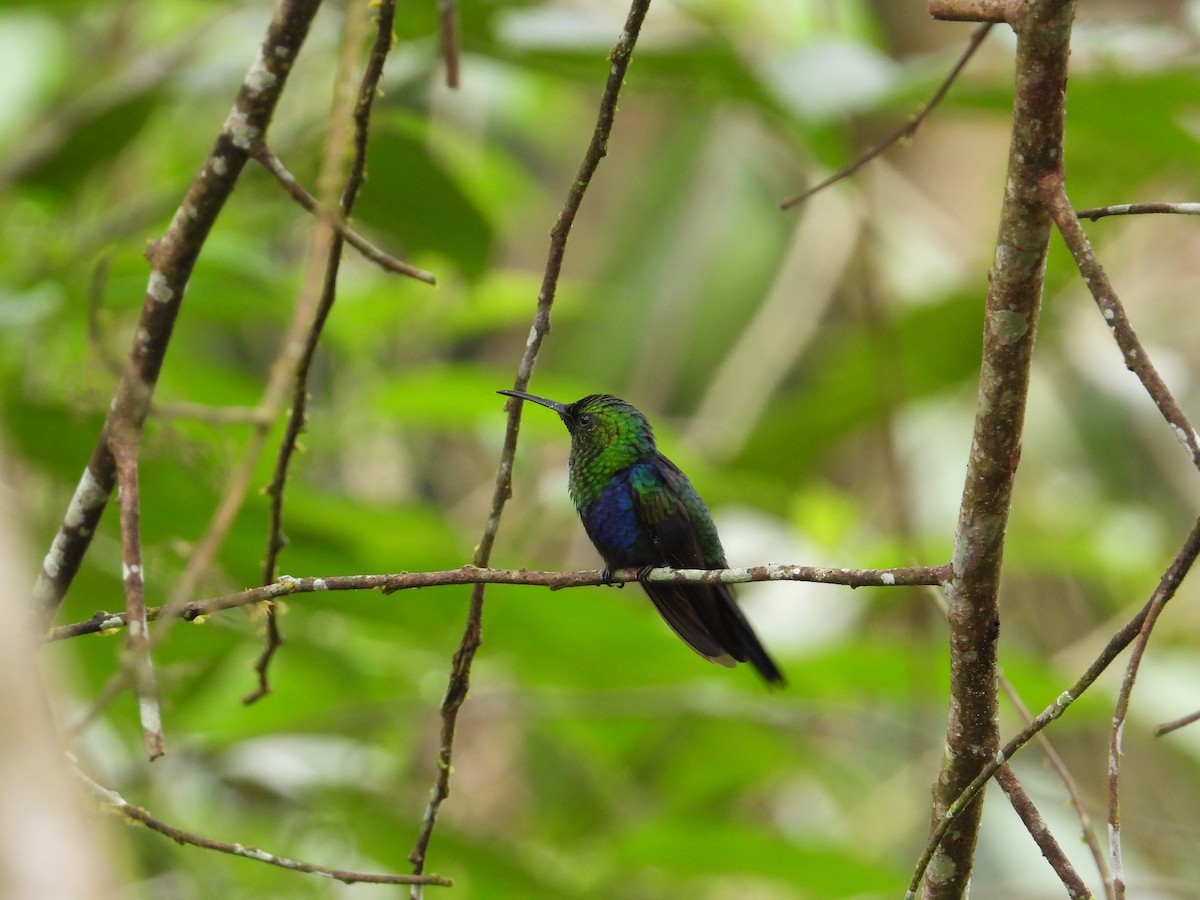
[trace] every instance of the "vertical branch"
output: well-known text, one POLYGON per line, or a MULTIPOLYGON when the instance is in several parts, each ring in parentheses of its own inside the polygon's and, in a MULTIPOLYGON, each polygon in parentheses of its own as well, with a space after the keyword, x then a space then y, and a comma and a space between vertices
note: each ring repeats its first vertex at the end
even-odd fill
POLYGON ((137 695, 144 743, 148 758, 152 760, 165 754, 161 717, 152 663, 144 585, 140 537, 139 482, 137 442, 121 440, 113 445, 119 485, 120 528, 123 556, 123 580, 128 624, 127 645, 128 660, 123 668, 132 672, 137 695))
MULTIPOLYGON (((932 826, 938 825, 954 802, 996 755, 999 745, 997 713, 997 645, 1000 626, 998 596, 1005 535, 1018 460, 1051 222, 1036 192, 1040 179, 1060 169, 1069 42, 1074 11, 1073 0, 1042 0, 1028 4, 1022 18, 1012 23, 1018 34, 1013 132, 999 234, 987 303, 976 419, 952 558, 953 577, 948 588, 951 682, 945 756, 933 792, 932 826)), ((975 800, 955 819, 927 869, 923 893, 928 900, 963 897, 969 884, 983 803, 975 800)))
POLYGON ((1111 871, 1110 887, 1112 895, 1119 900, 1125 896, 1125 885, 1119 811, 1119 795, 1124 728, 1134 683, 1152 631, 1171 594, 1160 592, 1153 597, 1132 649, 1126 672, 1121 684, 1110 730, 1108 768, 1108 828, 1111 871))
MULTIPOLYGON (((267 489, 271 502, 267 543, 261 583, 269 584, 275 580, 278 555, 286 544, 283 528, 283 502, 290 464, 296 449, 299 436, 306 427, 309 375, 323 329, 336 299, 338 275, 345 242, 341 233, 334 230, 327 255, 321 295, 296 369, 291 409, 286 430, 280 446, 273 477, 267 489)), ((385 0, 379 5, 376 37, 361 80, 354 107, 353 156, 340 201, 340 214, 343 219, 348 219, 365 178, 370 118, 386 59, 392 44, 396 0, 385 0)), ((276 605, 271 601, 267 607, 267 642, 255 666, 259 686, 242 700, 250 705, 270 692, 268 669, 275 652, 282 644, 276 605)), ((357 43, 357 34, 350 18, 347 23, 346 46, 349 52, 357 43)), ((332 174, 333 168, 327 167, 326 174, 332 174)), ((331 143, 330 154, 337 154, 331 143)))
POLYGON ((144 302, 129 358, 106 421, 34 586, 33 598, 47 619, 52 619, 77 572, 116 482, 116 463, 111 442, 114 435, 127 434, 140 437, 171 336, 194 265, 218 215, 232 191, 249 156, 252 141, 265 134, 294 61, 306 37, 321 0, 282 0, 212 149, 192 183, 165 233, 147 249, 151 269, 144 302))
POLYGON ((456 0, 437 0, 439 27, 440 50, 445 70, 445 81, 447 87, 454 89, 459 88, 459 76, 460 42, 457 4, 456 0))
MULTIPOLYGON (((550 317, 568 238, 585 193, 600 162, 604 158, 623 81, 651 0, 633 0, 622 32, 609 57, 611 64, 592 137, 555 223, 550 232, 550 245, 533 323, 517 371, 513 389, 524 390, 529 384, 540 345, 550 329, 550 317)), ((447 688, 441 707, 442 723, 435 780, 418 835, 409 857, 415 875, 424 871, 427 852, 442 802, 449 796, 451 764, 458 713, 468 693, 471 665, 482 640, 483 584, 475 584, 472 589, 467 620, 461 642, 454 655, 447 688)), ((519 431, 521 403, 507 402, 508 418, 490 511, 472 562, 481 568, 488 565, 503 509, 511 493, 511 478, 519 431)), ((419 887, 412 890, 413 898, 420 898, 419 887)))

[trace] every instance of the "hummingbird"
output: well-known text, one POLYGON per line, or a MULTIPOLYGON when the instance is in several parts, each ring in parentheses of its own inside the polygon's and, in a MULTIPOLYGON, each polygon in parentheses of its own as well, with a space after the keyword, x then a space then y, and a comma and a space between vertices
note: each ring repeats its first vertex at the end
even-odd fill
MULTIPOLYGON (((501 390, 497 393, 535 403, 557 412, 571 436, 568 483, 569 494, 591 541, 604 560, 606 581, 615 568, 637 568, 641 577, 653 567, 727 569, 724 551, 709 510, 685 474, 657 449, 651 424, 633 405, 608 394, 593 394, 567 404, 519 391, 501 390)), ((738 662, 750 662, 769 685, 785 685, 784 675, 767 653, 738 606, 728 585, 649 582, 640 577, 640 583, 665 621, 690 648, 709 661, 731 668, 738 662)))

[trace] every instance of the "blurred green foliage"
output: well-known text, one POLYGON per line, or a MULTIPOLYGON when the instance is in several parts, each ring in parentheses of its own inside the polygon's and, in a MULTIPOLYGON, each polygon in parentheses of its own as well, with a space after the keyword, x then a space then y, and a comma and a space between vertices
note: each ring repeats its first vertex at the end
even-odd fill
MULTIPOLYGON (((787 561, 854 566, 947 560, 970 435, 987 269, 1001 196, 1011 90, 1011 36, 997 31, 922 132, 828 195, 831 206, 781 213, 776 202, 850 160, 910 114, 952 65, 967 31, 928 20, 921 2, 698 0, 653 8, 625 88, 613 136, 574 233, 533 390, 568 401, 593 390, 624 395, 648 411, 663 443, 710 500, 734 564, 787 561), (778 300, 752 353, 732 352, 770 295, 778 300), (809 233, 846 251, 803 255, 809 233)), ((947 676, 943 626, 922 593, 773 585, 744 590, 748 611, 791 677, 787 692, 767 695, 750 671, 707 667, 670 636, 637 590, 489 588, 482 647, 459 729, 452 794, 431 847, 429 869, 457 879, 451 897, 897 897, 928 826, 928 790, 941 754, 947 676)), ((286 494, 283 572, 298 576, 451 568, 469 560, 488 508, 505 417, 494 390, 511 385, 540 285, 548 232, 587 140, 623 11, 616 5, 502 1, 462 5, 463 88, 441 87, 433 3, 401 4, 355 226, 390 251, 438 274, 436 289, 384 274, 350 253, 313 379, 309 427, 286 494)), ((9 99, 0 114, 0 427, 14 457, 4 482, 34 547, 48 545, 95 439, 141 304, 145 243, 160 235, 217 131, 269 17, 269 4, 104 2, 0 3, 0 69, 9 99)), ((288 602, 271 697, 245 708, 261 623, 241 610, 175 628, 157 653, 169 756, 151 768, 142 763, 135 702, 123 695, 78 738, 85 768, 180 827, 334 867, 404 871, 433 777, 439 705, 466 613, 466 587, 382 595, 307 595, 288 602)), ((1185 534, 1200 495, 1186 457, 1126 372, 1066 255, 1055 248, 1007 559, 1001 663, 1031 708, 1050 703, 1149 592, 1185 534)), ((1068 107, 1067 184, 1079 205, 1196 197, 1196 25, 1153 3, 1082 9, 1068 107)), ((310 220, 260 168, 249 167, 198 261, 155 402, 254 407, 306 277, 310 220)), ((1159 627, 1130 725, 1123 816, 1131 884, 1195 885, 1200 771, 1193 733, 1150 743, 1151 726, 1197 705, 1196 591, 1186 588, 1159 627)), ((168 596, 250 442, 252 426, 156 414, 142 450, 142 509, 149 598, 168 596)), ((1178 217, 1088 226, 1139 330, 1187 411, 1200 407, 1195 227, 1178 217)), ((501 567, 583 568, 598 565, 565 498, 565 437, 555 419, 531 411, 523 425, 514 486, 493 559, 501 567)), ((126 897, 341 897, 341 886, 115 829, 128 851, 126 897)), ((343 8, 329 3, 304 50, 269 137, 275 152, 312 190, 323 152, 343 8)), ((998 795, 992 797, 974 886, 978 897, 1056 896, 1053 877, 998 795)), ((266 485, 282 420, 254 469, 253 488, 199 591, 208 596, 257 584, 266 540, 266 485)), ((1106 680, 1052 730, 1099 822, 1113 681, 1106 680)), ((122 606, 116 516, 109 512, 64 607, 63 622, 122 606)), ((75 720, 117 667, 121 638, 89 637, 50 647, 45 656, 74 674, 61 718, 75 720)), ((1031 748, 1016 765, 1085 878, 1099 886, 1055 783, 1031 748)), ((396 889, 355 886, 354 897, 398 896, 396 889)))

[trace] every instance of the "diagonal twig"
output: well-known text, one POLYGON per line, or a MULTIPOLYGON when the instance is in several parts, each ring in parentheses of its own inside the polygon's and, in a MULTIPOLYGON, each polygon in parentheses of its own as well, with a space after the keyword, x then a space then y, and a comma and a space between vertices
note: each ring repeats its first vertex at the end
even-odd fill
POLYGON ((1071 253, 1082 278, 1089 289, 1123 355, 1126 367, 1138 377, 1155 404, 1191 457, 1194 465, 1200 469, 1200 437, 1182 410, 1143 347, 1074 210, 1066 193, 1062 175, 1058 174, 1045 179, 1040 187, 1042 199, 1071 253))
POLYGON ((252 155, 287 191, 307 211, 326 220, 346 242, 359 251, 365 258, 391 272, 408 276, 431 285, 437 283, 434 275, 402 261, 392 256, 376 246, 350 227, 344 218, 325 209, 318 200, 301 186, 294 176, 271 150, 264 141, 259 141, 253 148, 252 155))
POLYGON ((418 883, 440 886, 453 886, 450 879, 433 874, 419 875, 361 872, 331 868, 276 855, 256 847, 222 841, 189 832, 158 819, 146 810, 129 802, 118 793, 101 785, 74 766, 74 773, 77 779, 101 804, 125 817, 129 822, 140 824, 179 843, 260 862, 292 871, 334 879, 343 883, 408 884, 418 883))
POLYGON ((974 31, 964 51, 955 65, 930 98, 906 123, 893 131, 878 144, 861 155, 853 162, 819 183, 780 203, 780 208, 786 210, 802 203, 817 193, 856 173, 874 159, 896 144, 911 138, 934 109, 942 100, 990 31, 993 23, 985 23, 974 31))
MULTIPOLYGON (((534 319, 513 386, 519 391, 528 386, 540 345, 550 327, 550 317, 568 238, 585 193, 602 158, 605 154, 625 74, 651 0, 633 0, 618 42, 610 53, 610 70, 602 96, 595 128, 583 159, 550 235, 550 246, 534 319)), ((442 722, 434 786, 410 856, 414 872, 423 872, 429 843, 436 826, 439 808, 449 794, 451 763, 458 713, 467 695, 472 662, 482 639, 483 586, 478 584, 472 590, 466 626, 454 658, 446 692, 441 708, 442 722)), ((520 403, 507 401, 508 419, 490 511, 474 555, 475 565, 484 566, 488 563, 504 506, 511 493, 511 478, 520 421, 520 403)), ((413 898, 419 898, 419 889, 413 888, 413 898)))

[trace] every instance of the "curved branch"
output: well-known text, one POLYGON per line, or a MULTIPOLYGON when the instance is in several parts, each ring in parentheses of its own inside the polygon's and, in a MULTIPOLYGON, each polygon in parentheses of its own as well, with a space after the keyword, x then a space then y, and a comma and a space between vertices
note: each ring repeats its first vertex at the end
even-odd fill
POLYGON ((347 884, 360 883, 391 884, 427 884, 441 886, 453 886, 450 879, 436 875, 418 875, 358 872, 331 868, 276 855, 258 848, 237 843, 229 843, 186 831, 156 818, 144 809, 128 802, 120 794, 97 783, 76 767, 74 773, 83 786, 103 805, 125 817, 130 822, 142 825, 177 842, 264 863, 297 872, 331 878, 347 884))

